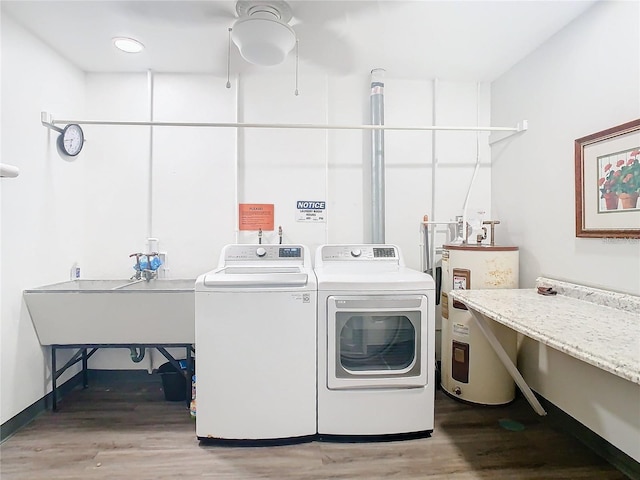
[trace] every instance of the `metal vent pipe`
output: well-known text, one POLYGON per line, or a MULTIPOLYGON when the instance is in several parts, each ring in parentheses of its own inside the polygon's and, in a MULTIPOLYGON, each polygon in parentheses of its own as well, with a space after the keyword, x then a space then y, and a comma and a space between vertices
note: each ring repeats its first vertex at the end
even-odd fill
MULTIPOLYGON (((371 241, 375 244, 385 244, 385 177, 384 154, 384 130, 372 130, 371 186, 371 241)), ((371 121, 371 125, 384 125, 384 76, 385 70, 381 68, 376 68, 371 71, 371 88, 370 99, 371 121)))

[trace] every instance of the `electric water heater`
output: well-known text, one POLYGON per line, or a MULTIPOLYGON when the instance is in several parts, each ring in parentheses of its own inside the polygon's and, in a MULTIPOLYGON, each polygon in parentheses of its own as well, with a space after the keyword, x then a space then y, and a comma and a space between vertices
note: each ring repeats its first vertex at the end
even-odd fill
MULTIPOLYGON (((518 288, 519 262, 519 247, 490 245, 457 244, 443 246, 442 265, 442 325, 441 386, 446 393, 455 398, 468 402, 487 405, 499 405, 508 403, 515 398, 515 385, 512 378, 496 354, 465 305, 451 298, 449 292, 456 289, 475 289, 518 288)), ((517 349, 517 337, 515 331, 493 321, 489 321, 491 329, 515 364, 517 349)))

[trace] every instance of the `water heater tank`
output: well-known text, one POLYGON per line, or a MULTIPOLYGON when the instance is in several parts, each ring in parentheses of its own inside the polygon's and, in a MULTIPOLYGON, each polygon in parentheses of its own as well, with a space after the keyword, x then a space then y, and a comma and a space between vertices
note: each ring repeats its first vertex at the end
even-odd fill
MULTIPOLYGON (((444 245, 442 259, 442 328, 441 385, 444 391, 452 397, 468 402, 487 405, 499 405, 508 403, 515 398, 515 384, 511 377, 464 304, 453 300, 449 295, 450 291, 456 289, 475 289, 518 288, 519 264, 519 248, 514 246, 480 245, 462 244, 460 245, 444 245)), ((490 320, 490 327, 511 359, 515 364, 517 349, 517 332, 490 320)))

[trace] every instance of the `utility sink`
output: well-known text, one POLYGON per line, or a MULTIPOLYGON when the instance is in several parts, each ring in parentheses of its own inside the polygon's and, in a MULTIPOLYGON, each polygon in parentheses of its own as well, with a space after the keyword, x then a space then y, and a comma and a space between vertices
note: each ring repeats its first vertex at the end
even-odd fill
POLYGON ((177 343, 186 344, 195 342, 195 279, 158 279, 137 281, 110 279, 106 280, 75 280, 24 290, 23 296, 41 345, 164 343, 177 343))

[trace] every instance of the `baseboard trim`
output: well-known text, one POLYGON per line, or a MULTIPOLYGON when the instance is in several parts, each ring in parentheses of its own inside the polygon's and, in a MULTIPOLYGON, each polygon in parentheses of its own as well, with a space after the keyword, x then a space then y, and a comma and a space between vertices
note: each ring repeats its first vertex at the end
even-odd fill
POLYGON ((595 453, 600 456, 632 480, 640 480, 640 463, 616 447, 571 416, 537 393, 537 396, 547 412, 547 418, 552 427, 556 427, 577 439, 595 453))
MULTIPOLYGON (((52 402, 52 392, 49 393, 20 412, 0 426, 0 444, 9 438, 20 429, 27 425, 43 412, 49 409, 52 402)), ((83 382, 82 372, 79 372, 70 379, 57 387, 58 394, 58 398, 61 398, 70 392, 83 382)))

